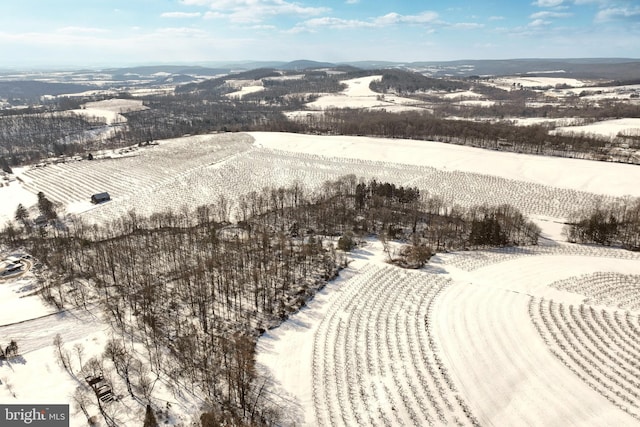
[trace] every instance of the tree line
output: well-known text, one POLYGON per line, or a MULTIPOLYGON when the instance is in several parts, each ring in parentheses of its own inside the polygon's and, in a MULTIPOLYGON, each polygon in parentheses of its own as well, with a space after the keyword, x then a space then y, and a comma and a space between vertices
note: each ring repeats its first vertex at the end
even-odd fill
POLYGON ((428 77, 422 74, 399 69, 391 69, 387 70, 376 70, 377 74, 382 72, 382 79, 371 82, 370 87, 374 92, 385 93, 392 93, 402 95, 408 94, 413 95, 419 92, 430 90, 447 91, 468 90, 470 87, 470 83, 460 80, 437 78, 428 77))
POLYGON ((597 203, 591 208, 581 212, 576 212, 572 217, 568 219, 565 231, 567 238, 570 242, 589 243, 604 245, 618 245, 624 248, 636 251, 640 249, 640 198, 625 197, 619 203, 597 203))
POLYGON ((327 111, 321 116, 308 117, 304 122, 285 121, 279 125, 269 124, 260 127, 266 131, 275 126, 279 131, 300 132, 312 132, 326 134, 360 135, 390 138, 396 138, 430 140, 491 149, 533 154, 561 156, 593 159, 605 153, 609 140, 587 135, 550 135, 544 126, 518 126, 508 123, 492 123, 484 121, 460 120, 450 120, 437 117, 427 112, 409 111, 396 113, 350 109, 337 109, 327 111))

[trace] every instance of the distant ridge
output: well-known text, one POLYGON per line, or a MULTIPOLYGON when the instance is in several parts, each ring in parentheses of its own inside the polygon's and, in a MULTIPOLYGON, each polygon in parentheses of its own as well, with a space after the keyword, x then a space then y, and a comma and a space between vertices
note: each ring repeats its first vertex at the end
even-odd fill
POLYGON ((279 68, 285 70, 298 70, 324 68, 332 68, 336 67, 336 63, 324 62, 320 62, 309 60, 296 60, 284 64, 279 68))
POLYGON ((628 58, 521 58, 519 59, 457 60, 453 61, 425 61, 403 62, 369 60, 370 61, 346 61, 338 63, 324 62, 309 60, 298 60, 287 62, 258 62, 236 63, 236 70, 242 69, 267 68, 288 71, 302 70, 307 69, 353 67, 360 69, 374 69, 397 68, 421 72, 432 77, 440 77, 451 76, 466 77, 476 75, 493 75, 497 76, 506 75, 540 73, 551 75, 555 72, 565 77, 622 80, 637 79, 640 74, 640 59, 628 58))
POLYGON ((149 66, 143 66, 119 68, 111 68, 100 70, 103 72, 113 74, 136 74, 145 76, 157 73, 163 73, 191 75, 214 76, 228 72, 228 68, 212 68, 194 65, 195 66, 175 65, 151 65, 149 66))

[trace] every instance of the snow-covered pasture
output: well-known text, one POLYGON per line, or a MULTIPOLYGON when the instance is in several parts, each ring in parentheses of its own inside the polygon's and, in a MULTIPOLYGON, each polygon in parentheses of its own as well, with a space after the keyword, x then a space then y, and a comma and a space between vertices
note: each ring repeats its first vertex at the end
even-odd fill
POLYGON ((422 102, 414 99, 407 98, 386 94, 382 94, 372 91, 368 86, 374 81, 380 80, 383 76, 369 76, 341 81, 348 86, 345 90, 337 94, 322 95, 317 100, 306 104, 307 109, 312 110, 325 110, 331 108, 344 108, 383 109, 390 112, 398 112, 412 110, 424 110, 424 106, 421 106, 422 102))
MULTIPOLYGON (((582 353, 561 354, 553 338, 559 328, 570 328, 574 325, 559 319, 546 330, 539 311, 547 309, 547 300, 568 310, 581 304, 583 296, 557 289, 555 282, 605 270, 616 276, 640 273, 640 255, 621 250, 557 243, 549 246, 452 253, 437 256, 421 271, 408 271, 384 264, 381 244, 370 241, 365 247, 354 252, 350 267, 302 310, 278 328, 268 332, 259 341, 258 362, 261 370, 272 377, 270 386, 297 425, 443 425, 447 424, 478 425, 634 425, 638 423, 637 400, 631 400, 640 390, 633 361, 640 357, 640 347, 634 344, 640 330, 637 311, 628 314, 616 309, 596 307, 603 320, 593 324, 602 332, 586 333, 592 342, 582 353), (593 356, 586 350, 599 346, 605 355, 593 356), (597 356, 608 362, 596 370, 597 356)), ((577 349, 586 338, 577 337, 572 342, 577 349)))
POLYGON ((145 110, 149 107, 144 106, 142 100, 126 99, 113 98, 113 99, 84 103, 81 109, 71 110, 74 113, 80 115, 86 115, 90 117, 99 117, 104 118, 107 124, 121 123, 126 122, 126 118, 121 113, 145 110))
MULTIPOLYGON (((638 188, 628 183, 639 170, 618 165, 518 155, 422 141, 410 141, 344 137, 334 138, 299 135, 256 133, 250 135, 222 134, 177 139, 139 150, 134 155, 123 158, 74 162, 31 169, 21 175, 23 187, 35 194, 40 191, 70 213, 80 213, 91 222, 117 218, 132 210, 145 215, 167 210, 178 211, 216 202, 222 194, 233 204, 235 197, 270 186, 287 186, 298 180, 311 192, 327 181, 348 174, 390 182, 405 186, 415 186, 431 195, 441 196, 447 204, 463 206, 510 203, 527 214, 564 219, 575 210, 591 206, 599 199, 614 200, 607 190, 608 186, 620 182, 613 193, 638 195, 638 188), (90 203, 90 195, 104 191, 110 192, 112 201, 95 206, 90 203), (617 177, 615 170, 630 171, 625 177, 617 177), (490 174, 486 167, 493 168, 497 174, 490 174), (610 183, 602 182, 608 175, 610 183), (546 160, 549 170, 544 169, 546 160)), ((5 214, 12 215, 14 208, 5 214)))
POLYGON ((589 124, 574 126, 564 126, 556 128, 553 132, 563 134, 589 134, 611 138, 615 138, 619 135, 628 136, 640 136, 640 118, 624 118, 620 119, 604 120, 589 124))
POLYGON ((229 98, 241 98, 245 95, 258 92, 266 90, 265 89, 261 80, 227 80, 226 84, 238 90, 232 92, 225 95, 229 98))
POLYGON ((571 78, 555 77, 514 76, 512 77, 501 77, 490 80, 487 84, 506 90, 509 90, 516 86, 519 86, 527 88, 554 88, 557 86, 563 85, 570 86, 574 88, 579 88, 586 85, 585 81, 571 78))

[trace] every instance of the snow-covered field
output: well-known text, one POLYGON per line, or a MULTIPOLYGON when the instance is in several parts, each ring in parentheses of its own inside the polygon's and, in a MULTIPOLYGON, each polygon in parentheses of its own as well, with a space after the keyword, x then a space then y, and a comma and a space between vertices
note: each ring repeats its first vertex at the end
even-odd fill
MULTIPOLYGON (((592 205, 599 197, 640 196, 640 167, 629 165, 507 153, 425 141, 252 132, 216 134, 179 138, 136 150, 121 158, 80 161, 18 171, 19 180, 0 188, 0 214, 8 220, 19 202, 31 206, 39 190, 59 205, 60 212, 76 213, 91 221, 103 221, 134 210, 143 214, 216 202, 220 195, 230 198, 271 185, 286 185, 298 180, 311 191, 326 180, 349 174, 414 186, 463 206, 482 203, 511 203, 542 225, 544 238, 538 247, 440 254, 421 271, 407 271, 385 264, 381 244, 373 239, 351 255, 352 262, 339 279, 328 285, 298 314, 260 339, 258 357, 260 370, 270 376, 269 395, 287 410, 284 425, 438 425, 446 424, 517 425, 638 425, 640 386, 634 365, 640 358, 638 311, 633 304, 608 303, 616 294, 594 303, 597 313, 579 309, 595 292, 597 280, 578 280, 582 277, 640 277, 640 254, 620 250, 562 243, 562 219, 575 209, 592 205), (91 194, 108 190, 113 200, 97 206, 89 204, 91 194), (612 333, 611 351, 597 341, 609 323, 612 333)), ((1 401, 40 401, 68 403, 77 384, 53 359, 52 335, 60 333, 70 351, 80 342, 88 355, 100 353, 108 337, 99 313, 59 313, 28 294, 33 285, 31 274, 0 283, 0 336, 22 342, 24 362, 0 365, 1 401), (37 387, 39 377, 46 378, 47 390, 56 390, 56 399, 37 387)), ((159 381, 156 398, 170 401, 184 417, 197 412, 195 397, 176 396, 159 381)), ((132 400, 131 411, 119 415, 124 423, 141 423, 132 400)), ((85 416, 77 411, 73 419, 79 426, 85 416)), ((115 387, 127 389, 114 378, 115 387)))
POLYGON ((567 126, 559 127, 554 130, 555 133, 569 134, 573 133, 578 134, 590 134, 608 137, 615 138, 619 135, 632 136, 636 136, 640 135, 640 118, 626 118, 622 119, 615 119, 596 122, 591 124, 576 126, 567 126))
MULTIPOLYGON (((490 151, 471 147, 424 141, 343 136, 325 136, 256 132, 251 132, 257 146, 295 153, 326 156, 367 161, 395 163, 405 165, 432 167, 442 171, 454 171, 488 175, 518 181, 523 181, 553 187, 617 196, 629 195, 640 196, 640 188, 636 184, 640 178, 640 169, 635 166, 573 159, 527 155, 515 153, 490 151)), ((357 175, 357 168, 352 168, 357 175)))
POLYGON ((492 106, 496 104, 496 101, 490 100, 464 100, 456 103, 457 105, 468 106, 473 106, 488 107, 492 106))
POLYGON ((425 110, 419 106, 421 102, 417 100, 388 94, 382 95, 371 90, 369 86, 372 81, 380 80, 383 76, 369 76, 367 77, 358 78, 341 81, 348 86, 343 92, 336 94, 332 94, 320 96, 316 101, 306 104, 307 109, 312 110, 325 110, 331 108, 344 108, 383 109, 390 112, 396 112, 412 110, 425 110))
POLYGON ((586 94, 586 98, 591 100, 604 99, 629 98, 630 93, 640 91, 640 84, 634 85, 606 86, 596 86, 580 87, 564 89, 560 89, 556 91, 551 91, 546 94, 552 96, 561 96, 586 94))
POLYGON ((226 94, 227 98, 237 98, 239 99, 248 94, 264 91, 265 89, 261 81, 247 80, 228 80, 227 84, 237 89, 236 91, 226 94))
POLYGON ((60 206, 59 212, 79 213, 92 222, 121 216, 132 210, 147 215, 170 208, 175 211, 215 202, 220 195, 230 198, 269 186, 286 186, 298 180, 311 190, 319 187, 324 181, 351 173, 366 179, 376 178, 402 185, 416 186, 430 194, 442 196, 446 201, 465 206, 484 203, 510 203, 528 214, 564 218, 575 209, 588 206, 600 195, 606 198, 628 195, 640 196, 640 189, 636 184, 640 178, 640 168, 628 165, 507 153, 434 142, 339 136, 334 137, 294 134, 257 132, 249 134, 222 134, 188 137, 162 141, 159 145, 139 149, 122 158, 72 162, 25 170, 19 177, 23 183, 14 182, 0 190, 11 197, 0 212, 5 220, 12 217, 19 200, 30 201, 40 191, 60 206), (108 191, 112 200, 96 207, 90 203, 91 194, 108 191))
MULTIPOLYGON (((259 341, 258 361, 261 371, 272 377, 271 389, 282 398, 280 403, 291 416, 288 425, 449 425, 453 424, 575 426, 594 425, 637 425, 640 419, 636 399, 633 405, 624 399, 640 391, 640 385, 620 373, 620 359, 611 354, 598 355, 606 362, 602 374, 592 375, 586 366, 592 356, 555 353, 557 345, 548 338, 552 334, 537 329, 543 320, 529 309, 544 300, 565 308, 580 305, 584 297, 549 286, 560 280, 601 271, 634 274, 640 273, 640 255, 619 250, 594 248, 585 250, 579 246, 561 243, 539 248, 446 254, 435 257, 426 268, 419 271, 408 271, 385 264, 381 244, 370 241, 364 248, 355 251, 349 268, 300 312, 279 327, 266 333, 259 341)), ((639 328, 637 311, 631 314, 631 322, 639 328)), ((618 332, 622 336, 633 331, 628 327, 618 332)), ((611 307, 597 307, 613 314, 611 307)), ((633 357, 640 357, 636 347, 633 357)))
POLYGON ((476 93, 472 91, 460 91, 462 92, 457 92, 447 93, 442 96, 443 98, 448 99, 455 100, 474 99, 483 98, 484 96, 480 94, 476 93))
POLYGON ((527 118, 507 118, 503 120, 513 123, 519 126, 542 125, 550 125, 570 128, 570 127, 582 125, 584 123, 584 119, 580 118, 555 118, 533 117, 527 118))
POLYGON ((520 77, 515 76, 513 77, 503 77, 491 79, 490 84, 503 89, 508 90, 515 86, 519 86, 529 88, 534 88, 549 87, 553 88, 560 85, 565 85, 577 88, 584 86, 585 82, 581 80, 570 78, 546 77, 535 77, 531 76, 525 77, 520 76, 520 77))
POLYGON ((148 109, 141 100, 112 98, 106 100, 84 103, 81 109, 70 110, 74 113, 80 115, 85 115, 91 117, 100 117, 104 119, 108 125, 126 122, 126 118, 121 113, 144 110, 148 109))

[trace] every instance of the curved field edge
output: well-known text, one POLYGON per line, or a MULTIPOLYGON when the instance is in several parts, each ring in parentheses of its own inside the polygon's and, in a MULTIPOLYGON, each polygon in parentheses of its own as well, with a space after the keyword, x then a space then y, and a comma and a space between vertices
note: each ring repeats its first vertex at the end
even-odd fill
MULTIPOLYGON (((622 200, 607 194, 613 192, 623 194, 638 192, 633 176, 640 178, 640 168, 632 169, 630 176, 625 165, 540 157, 496 152, 427 141, 388 140, 362 137, 322 137, 311 135, 268 133, 225 133, 161 141, 158 146, 145 147, 121 158, 75 162, 31 169, 21 174, 22 187, 35 194, 41 190, 50 199, 63 205, 68 213, 77 213, 91 222, 101 222, 115 219, 133 210, 141 216, 169 210, 179 211, 213 203, 224 197, 233 205, 234 197, 270 186, 289 186, 296 180, 312 190, 320 187, 326 181, 350 174, 367 179, 376 179, 405 186, 415 186, 424 192, 441 197, 445 202, 462 206, 511 204, 525 214, 567 219, 574 211, 590 208, 600 201, 609 204, 622 200), (89 202, 90 195, 104 191, 110 192, 112 201, 96 206, 89 202), (611 179, 611 175, 624 176, 625 185, 611 179), (491 172, 475 166, 492 164, 491 172), (563 171, 563 179, 549 172, 555 170, 563 171), (539 166, 523 167, 529 160, 539 166), (523 168, 513 170, 512 161, 523 168), (547 173, 539 172, 546 165, 547 173)), ((14 208, 7 208, 7 215, 13 216, 14 208)))
POLYGON ((538 331, 530 313, 531 300, 544 298, 579 305, 585 297, 549 286, 561 279, 601 271, 636 274, 640 271, 639 255, 622 250, 569 245, 478 252, 473 264, 465 251, 437 256, 428 267, 420 271, 408 271, 385 265, 379 242, 370 242, 368 246, 355 252, 350 266, 337 281, 331 283, 302 310, 278 328, 267 332, 259 341, 257 359, 261 371, 271 378, 268 385, 290 418, 287 425, 576 425, 637 425, 638 421, 622 409, 619 402, 601 393, 556 355, 538 331))
POLYGON ((451 267, 450 271, 454 284, 446 290, 436 304, 437 334, 453 377, 460 386, 461 392, 482 425, 543 425, 547 426, 622 425, 637 425, 638 420, 621 409, 619 403, 595 388, 554 352, 530 314, 531 299, 550 299, 568 305, 580 305, 583 296, 549 287, 552 283, 573 276, 600 271, 610 271, 628 274, 640 272, 638 259, 622 259, 610 257, 617 251, 603 250, 600 256, 568 255, 521 257, 485 265, 469 272, 451 267))

